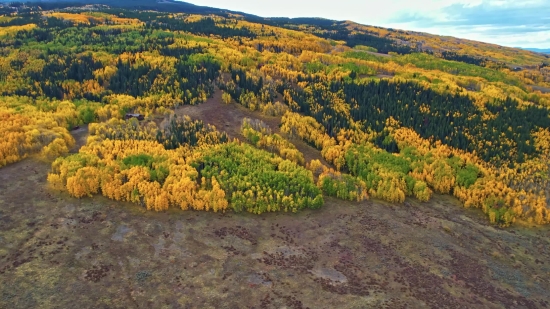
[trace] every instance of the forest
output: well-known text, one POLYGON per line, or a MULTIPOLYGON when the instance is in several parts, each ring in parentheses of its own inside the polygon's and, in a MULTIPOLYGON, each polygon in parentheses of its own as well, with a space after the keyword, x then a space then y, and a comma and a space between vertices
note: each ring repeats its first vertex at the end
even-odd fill
POLYGON ((34 4, 30 3, 0 4, 0 167, 32 157, 52 163, 47 179, 51 186, 78 198, 102 195, 114 200, 132 202, 149 210, 164 211, 172 207, 187 210, 248 212, 256 214, 280 211, 291 212, 322 207, 326 196, 355 201, 374 198, 402 205, 409 197, 426 203, 435 194, 452 194, 467 207, 479 208, 493 225, 508 226, 518 221, 540 224, 550 224, 550 59, 540 54, 465 40, 452 40, 434 35, 312 18, 297 19, 267 18, 187 5, 147 11, 149 1, 130 4, 122 0, 118 6, 86 5, 76 2, 34 4), (201 119, 176 114, 181 107, 202 105, 219 91, 224 104, 241 106, 261 117, 243 119, 237 136, 201 119), (69 153, 76 143, 70 131, 83 125, 89 130, 86 144, 75 153, 69 153), (318 159, 308 159, 296 146, 297 141, 304 141, 320 155, 318 159), (125 119, 128 113, 144 114, 145 120, 125 119))

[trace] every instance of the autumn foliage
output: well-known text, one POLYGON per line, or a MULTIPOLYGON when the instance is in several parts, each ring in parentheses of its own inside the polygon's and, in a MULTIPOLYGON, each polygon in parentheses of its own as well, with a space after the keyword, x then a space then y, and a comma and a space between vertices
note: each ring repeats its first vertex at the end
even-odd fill
POLYGON ((477 42, 356 24, 348 21, 255 19, 233 15, 222 16, 106 9, 43 10, 29 4, 30 12, 0 11, 0 25, 0 167, 33 155, 53 162, 48 182, 78 198, 100 194, 115 200, 132 202, 158 212, 172 207, 210 211, 295 211, 322 206, 324 195, 354 201, 375 198, 402 204, 408 197, 428 202, 434 194, 452 194, 466 206, 481 209, 493 223, 506 226, 520 219, 539 224, 550 223, 549 199, 550 171, 550 71, 547 58, 538 54, 477 42), (241 124, 239 140, 230 140, 228 134, 199 119, 173 116, 181 105, 200 105, 221 89, 224 104, 237 103, 257 113, 259 119, 281 120, 279 128, 268 126, 258 119, 246 118, 241 124), (79 152, 65 157, 75 142, 69 130, 88 123, 90 136, 79 152), (294 144, 298 138, 319 150, 323 160, 307 160, 294 144), (140 113, 145 120, 124 120, 127 113, 140 113))
MULTIPOLYGON (((94 125, 94 132, 99 134, 89 138, 88 144, 81 149, 79 153, 65 158, 58 158, 53 164, 48 180, 54 187, 65 188, 74 197, 92 196, 99 193, 112 199, 140 204, 151 210, 161 211, 173 207, 209 211, 224 211, 229 208, 237 212, 244 211, 256 213, 275 211, 297 211, 304 208, 319 208, 324 202, 319 190, 315 185, 311 172, 293 162, 247 145, 236 142, 222 142, 218 139, 197 138, 194 144, 187 142, 177 147, 166 147, 172 144, 161 141, 163 135, 154 136, 147 133, 151 126, 133 127, 132 121, 115 125, 120 131, 116 134, 113 121, 102 126, 94 125), (128 134, 121 134, 131 128, 137 131, 143 130, 144 134, 137 134, 141 139, 127 138, 128 134), (114 136, 118 139, 108 139, 114 136)), ((187 130, 179 131, 183 137, 196 133, 196 125, 184 125, 187 130)), ((193 123, 189 118, 185 118, 178 123, 193 123)), ((210 130, 207 135, 218 134, 210 130)), ((177 123, 173 123, 172 127, 178 127, 177 123)))

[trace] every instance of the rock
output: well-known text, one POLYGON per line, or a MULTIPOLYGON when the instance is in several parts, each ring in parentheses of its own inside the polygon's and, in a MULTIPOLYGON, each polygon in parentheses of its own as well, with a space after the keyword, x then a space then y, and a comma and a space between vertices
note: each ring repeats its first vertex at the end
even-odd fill
POLYGON ((270 287, 272 286, 272 282, 270 280, 259 274, 255 273, 248 276, 247 282, 251 285, 261 285, 265 286, 270 287))
POLYGON ((316 276, 321 278, 330 280, 334 282, 341 283, 345 283, 348 281, 345 275, 344 275, 340 272, 334 269, 330 268, 316 268, 318 269, 313 269, 311 272, 316 276))
POLYGON ((128 227, 124 225, 120 225, 117 227, 117 231, 113 234, 114 235, 110 238, 114 241, 124 241, 124 237, 129 233, 133 231, 133 229, 128 227))

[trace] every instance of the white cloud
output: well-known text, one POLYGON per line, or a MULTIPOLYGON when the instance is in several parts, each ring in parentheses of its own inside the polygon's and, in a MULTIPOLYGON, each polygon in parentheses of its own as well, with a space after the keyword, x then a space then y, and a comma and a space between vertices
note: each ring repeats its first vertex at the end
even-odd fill
POLYGON ((394 0, 387 1, 373 0, 331 0, 305 1, 287 0, 269 1, 239 0, 190 0, 195 4, 228 9, 268 17, 320 17, 338 20, 350 20, 365 24, 419 31, 423 31, 435 34, 448 35, 510 46, 550 48, 546 30, 550 30, 550 25, 547 21, 550 17, 550 6, 547 0, 394 0))

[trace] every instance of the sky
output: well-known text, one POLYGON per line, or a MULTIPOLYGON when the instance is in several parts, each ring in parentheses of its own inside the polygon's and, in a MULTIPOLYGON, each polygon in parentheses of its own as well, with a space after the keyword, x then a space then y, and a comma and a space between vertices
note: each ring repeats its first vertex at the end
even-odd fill
POLYGON ((186 0, 190 3, 244 12, 266 17, 320 17, 338 20, 349 20, 363 24, 400 29, 426 32, 434 34, 446 35, 514 47, 550 49, 550 0, 385 0, 326 0, 308 1, 286 0, 269 1, 263 0, 186 0))

